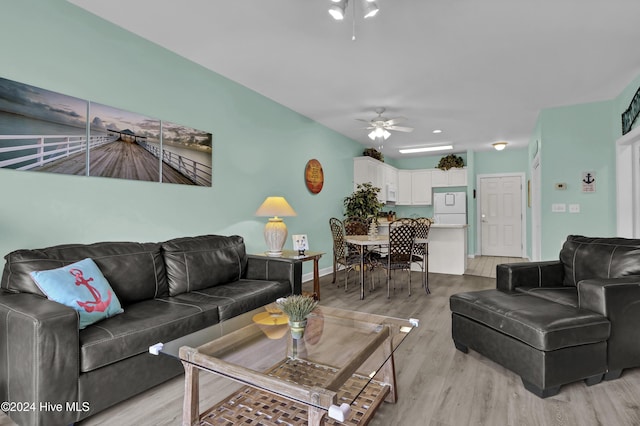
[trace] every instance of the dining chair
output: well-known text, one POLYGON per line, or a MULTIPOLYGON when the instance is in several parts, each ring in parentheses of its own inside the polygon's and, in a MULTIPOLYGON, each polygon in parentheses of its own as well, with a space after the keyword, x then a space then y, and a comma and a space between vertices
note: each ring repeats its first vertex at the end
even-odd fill
POLYGON ((426 242, 429 234, 430 227, 432 222, 429 218, 424 217, 420 218, 414 219, 415 233, 415 239, 412 257, 412 263, 415 263, 419 265, 422 271, 422 286, 425 290, 427 294, 431 294, 428 285, 428 242, 426 242))
MULTIPOLYGON (((387 288, 387 297, 390 298, 390 272, 398 270, 408 270, 408 294, 411 295, 411 265, 414 247, 414 240, 416 230, 413 219, 405 218, 398 219, 389 223, 389 240, 387 256, 379 261, 379 265, 386 270, 387 288)), ((395 290, 395 280, 394 282, 394 292, 395 290)))
MULTIPOLYGON (((344 267, 345 273, 345 280, 344 285, 347 292, 348 275, 351 271, 360 266, 360 253, 358 247, 352 247, 346 243, 345 235, 362 235, 360 234, 351 234, 346 232, 345 223, 339 219, 335 218, 330 218, 329 222, 333 240, 333 276, 332 283, 336 282, 337 269, 340 265, 344 267)), ((370 257, 365 253, 364 265, 371 268, 370 257)), ((350 227, 349 231, 354 231, 350 227)), ((354 227, 357 225, 348 225, 354 227)), ((373 284, 373 276, 372 278, 372 286, 373 284)))

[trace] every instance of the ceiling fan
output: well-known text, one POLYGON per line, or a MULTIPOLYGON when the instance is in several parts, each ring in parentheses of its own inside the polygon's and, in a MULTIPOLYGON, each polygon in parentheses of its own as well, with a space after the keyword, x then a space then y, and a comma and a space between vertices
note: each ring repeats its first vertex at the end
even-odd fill
POLYGON ((378 108, 374 111, 379 115, 372 120, 360 119, 356 119, 369 124, 369 126, 365 129, 372 130, 368 135, 371 140, 381 139, 385 140, 392 134, 388 131, 412 132, 414 129, 410 127, 397 126, 396 124, 407 119, 403 117, 399 117, 391 119, 381 116, 385 112, 385 108, 378 108))

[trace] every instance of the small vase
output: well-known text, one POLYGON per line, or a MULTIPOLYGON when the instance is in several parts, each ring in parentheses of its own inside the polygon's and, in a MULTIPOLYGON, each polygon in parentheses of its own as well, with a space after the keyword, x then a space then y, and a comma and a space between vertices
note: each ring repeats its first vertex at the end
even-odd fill
POLYGON ((289 321, 289 323, 291 331, 292 338, 298 340, 296 339, 300 339, 303 337, 305 328, 307 323, 307 319, 305 319, 301 321, 289 321))

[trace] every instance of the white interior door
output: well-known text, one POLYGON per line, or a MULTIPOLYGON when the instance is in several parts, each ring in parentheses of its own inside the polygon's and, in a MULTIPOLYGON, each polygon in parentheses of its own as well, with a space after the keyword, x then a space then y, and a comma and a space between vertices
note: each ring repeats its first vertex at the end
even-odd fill
POLYGON ((522 180, 520 176, 503 176, 501 177, 484 177, 480 179, 481 209, 480 213, 481 223, 481 249, 482 255, 495 256, 522 257, 522 180))
POLYGON ((534 159, 532 166, 531 183, 531 193, 528 195, 531 197, 532 231, 532 261, 541 261, 541 194, 540 190, 541 186, 541 170, 539 157, 537 155, 534 159))

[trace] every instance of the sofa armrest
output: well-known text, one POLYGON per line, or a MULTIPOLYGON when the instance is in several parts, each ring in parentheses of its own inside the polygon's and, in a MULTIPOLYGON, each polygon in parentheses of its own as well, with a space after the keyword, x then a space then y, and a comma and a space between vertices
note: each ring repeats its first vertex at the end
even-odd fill
POLYGON ((610 372, 620 371, 625 368, 640 366, 640 341, 637 337, 638 324, 640 324, 640 276, 628 276, 618 278, 581 280, 577 286, 579 307, 593 311, 607 317, 611 324, 611 332, 607 343, 608 347, 608 367, 610 372))
POLYGON ((257 255, 248 255, 246 279, 282 281, 289 281, 292 294, 301 294, 302 290, 302 262, 298 260, 273 257, 268 257, 257 255))
POLYGON ((25 293, 10 293, 2 292, 0 296, 0 383, 0 401, 7 401, 31 404, 28 410, 16 411, 8 413, 17 424, 41 425, 50 424, 67 424, 76 420, 77 413, 66 411, 60 412, 41 410, 41 404, 51 403, 55 404, 60 403, 64 408, 66 403, 78 401, 79 353, 78 315, 75 310, 37 295, 25 293))
POLYGON ((501 264, 497 265, 497 279, 496 283, 497 289, 505 291, 512 291, 517 287, 554 287, 563 285, 564 268, 560 261, 546 261, 544 262, 533 262, 521 263, 501 264))

